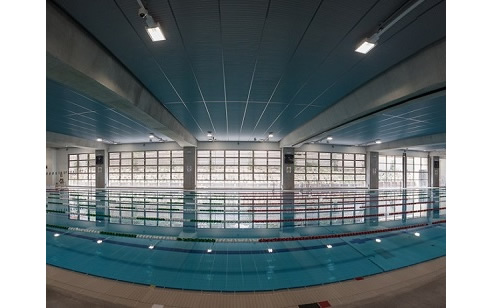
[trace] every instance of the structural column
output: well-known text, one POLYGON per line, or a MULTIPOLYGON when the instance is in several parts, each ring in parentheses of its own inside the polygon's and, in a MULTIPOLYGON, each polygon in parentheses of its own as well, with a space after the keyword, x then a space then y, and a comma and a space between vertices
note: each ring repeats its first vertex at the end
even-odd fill
POLYGON ((108 221, 108 216, 109 210, 107 206, 107 200, 108 200, 106 188, 106 158, 106 150, 95 150, 96 163, 95 185, 96 209, 96 226, 105 226, 108 221))
POLYGON ((432 204, 434 209, 432 212, 433 214, 433 218, 439 218, 440 214, 439 215, 440 199, 439 180, 439 170, 440 172, 439 165, 439 156, 432 156, 431 171, 432 172, 430 180, 432 181, 432 204))
POLYGON ((282 148, 282 200, 283 200, 282 204, 281 219, 282 219, 281 226, 282 231, 286 232, 293 231, 294 227, 294 210, 294 200, 295 196, 294 189, 294 148, 290 147, 282 148))
POLYGON ((365 210, 365 215, 369 215, 365 220, 366 225, 374 226, 378 225, 378 216, 370 216, 371 215, 378 215, 378 200, 379 178, 379 172, 378 174, 379 166, 379 152, 369 152, 367 156, 368 158, 368 177, 369 197, 369 201, 365 210))
POLYGON ((183 150, 184 171, 183 186, 184 193, 183 198, 183 207, 184 211, 183 216, 184 221, 183 226, 183 231, 187 233, 192 233, 196 232, 197 223, 196 218, 197 218, 196 211, 196 198, 195 194, 196 184, 196 147, 184 147, 183 150))
POLYGON ((402 156, 402 163, 403 177, 402 204, 402 213, 403 211, 402 218, 402 222, 405 223, 407 219, 407 214, 406 216, 407 208, 407 154, 404 152, 402 156))

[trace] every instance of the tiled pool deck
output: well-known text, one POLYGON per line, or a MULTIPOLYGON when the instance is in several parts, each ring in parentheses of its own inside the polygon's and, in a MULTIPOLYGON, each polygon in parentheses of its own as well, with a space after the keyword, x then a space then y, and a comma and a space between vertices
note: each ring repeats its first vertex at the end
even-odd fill
POLYGON ((134 284, 96 277, 67 270, 47 265, 46 272, 47 294, 47 307, 96 307, 181 307, 295 307, 311 303, 328 302, 331 306, 348 307, 393 307, 398 303, 400 307, 445 307, 445 291, 446 257, 440 257, 420 264, 362 278, 318 286, 276 291, 260 292, 221 293, 217 292, 190 291, 160 288, 134 284))

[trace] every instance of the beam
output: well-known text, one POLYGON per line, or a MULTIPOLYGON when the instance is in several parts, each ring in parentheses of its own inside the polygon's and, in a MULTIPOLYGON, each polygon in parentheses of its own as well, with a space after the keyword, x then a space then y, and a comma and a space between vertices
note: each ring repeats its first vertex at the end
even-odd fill
POLYGON ((152 132, 164 134, 174 140, 181 146, 197 146, 197 140, 181 124, 124 66, 97 41, 51 1, 47 1, 46 14, 46 22, 47 78, 54 80, 66 86, 76 90, 145 124, 152 132))
POLYGON ((351 93, 300 127, 290 133, 280 141, 280 147, 298 146, 316 136, 350 122, 392 106, 396 105, 421 96, 445 89, 446 81, 446 48, 445 39, 435 43, 387 70, 351 93))
POLYGON ((418 146, 438 144, 446 143, 446 133, 437 134, 424 136, 415 137, 393 141, 385 143, 369 146, 367 147, 367 151, 372 151, 376 152, 388 150, 409 148, 418 146))
POLYGON ((47 131, 46 134, 46 147, 61 148, 72 147, 92 149, 106 149, 106 151, 108 147, 106 144, 99 142, 76 137, 47 131))

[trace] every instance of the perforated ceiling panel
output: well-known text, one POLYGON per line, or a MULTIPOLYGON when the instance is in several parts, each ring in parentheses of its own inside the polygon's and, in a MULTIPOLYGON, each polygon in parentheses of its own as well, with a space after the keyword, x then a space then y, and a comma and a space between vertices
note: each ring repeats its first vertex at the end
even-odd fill
MULTIPOLYGON (((149 142, 148 138, 150 130, 142 124, 90 98, 50 80, 47 80, 46 107, 46 130, 49 131, 91 140, 102 138, 108 141, 114 141, 120 143, 149 142)), ((157 134, 157 136, 165 140, 171 140, 163 135, 157 134)))
POLYGON ((174 116, 199 140, 207 140, 207 131, 212 131, 218 140, 249 140, 266 138, 269 132, 274 132, 273 140, 277 141, 380 73, 432 43, 445 38, 445 1, 431 0, 425 1, 382 36, 378 46, 367 55, 354 53, 355 46, 364 38, 376 31, 379 25, 407 1, 345 0, 318 1, 284 0, 241 0, 229 1, 207 0, 150 0, 144 2, 150 13, 163 27, 167 40, 153 43, 145 31, 144 22, 138 15, 138 1, 119 0, 111 1, 58 1, 54 1, 85 28, 125 65, 174 116))

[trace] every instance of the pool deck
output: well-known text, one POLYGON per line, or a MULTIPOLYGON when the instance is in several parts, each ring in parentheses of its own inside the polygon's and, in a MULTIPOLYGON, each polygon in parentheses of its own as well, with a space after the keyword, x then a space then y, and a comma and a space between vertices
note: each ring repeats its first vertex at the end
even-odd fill
POLYGON ((258 292, 229 292, 225 293, 168 289, 134 284, 107 279, 70 271, 47 265, 46 270, 46 307, 68 307, 72 308, 85 307, 140 307, 155 308, 174 307, 178 308, 191 307, 295 307, 301 305, 322 302, 328 302, 330 306, 345 307, 406 307, 446 307, 446 257, 441 257, 433 260, 396 270, 363 278, 317 286, 276 291, 258 292))

